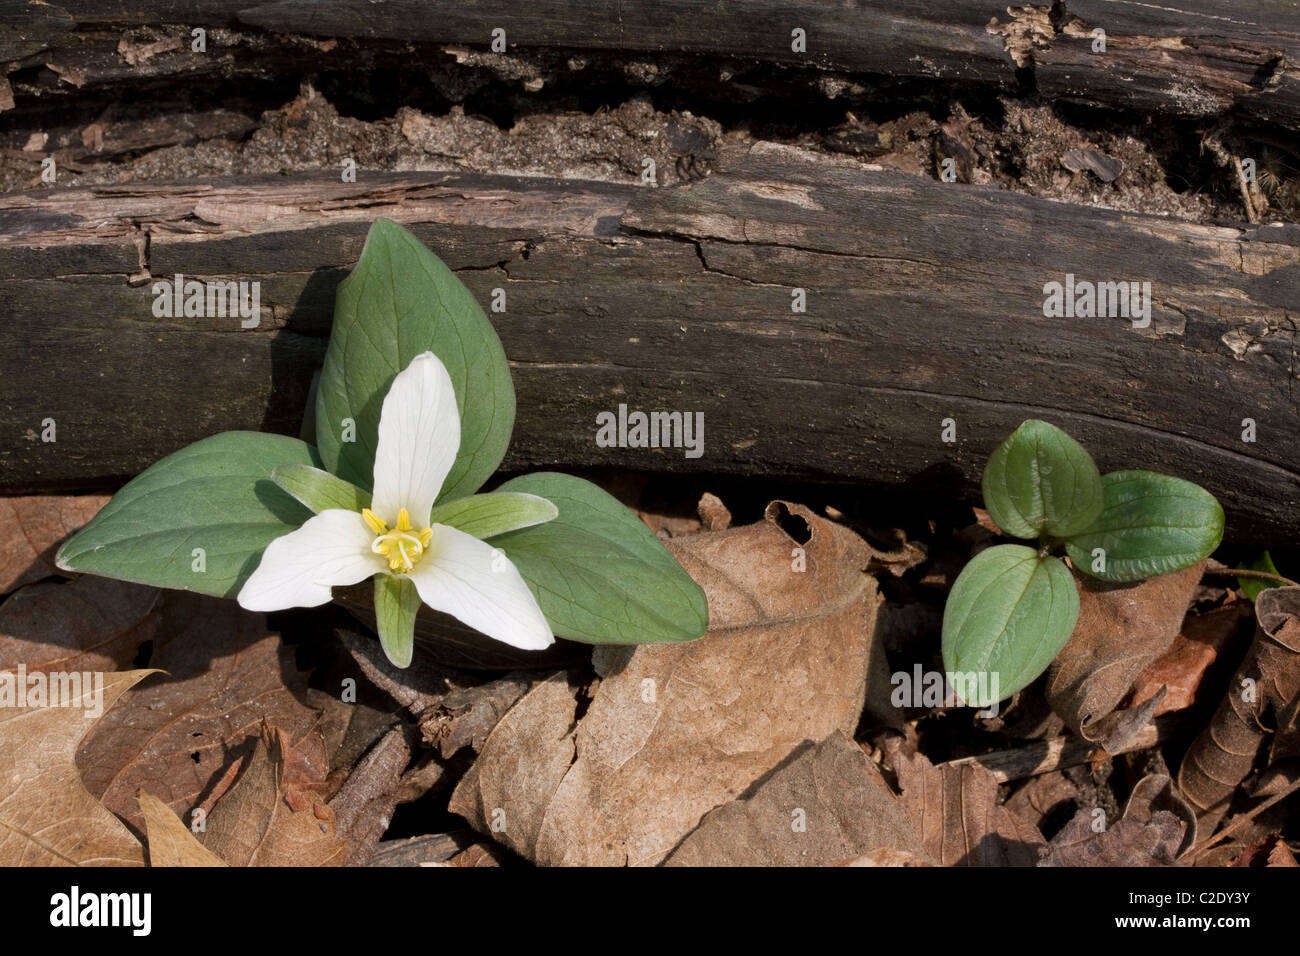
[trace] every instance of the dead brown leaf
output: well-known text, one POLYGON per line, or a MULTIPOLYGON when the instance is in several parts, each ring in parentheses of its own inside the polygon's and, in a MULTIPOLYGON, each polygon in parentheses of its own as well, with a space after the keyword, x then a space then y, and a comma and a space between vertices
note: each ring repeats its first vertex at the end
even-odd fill
POLYGON ((108 671, 131 666, 143 642, 157 639, 161 617, 155 610, 160 594, 158 589, 88 574, 68 583, 48 581, 22 587, 0 606, 0 667, 24 666, 27 670, 108 671))
POLYGON ((731 801, 803 742, 854 731, 863 705, 890 711, 887 666, 874 632, 878 597, 874 580, 861 572, 874 553, 858 535, 799 506, 773 502, 759 524, 669 540, 667 546, 708 595, 710 632, 697 642, 596 648, 592 661, 601 681, 575 731, 576 693, 560 676, 544 682, 522 698, 489 735, 478 761, 453 794, 450 808, 526 857, 542 864, 656 864, 713 809, 731 801), (505 821, 494 830, 494 814, 505 821))
POLYGON ((212 798, 214 787, 234 761, 248 753, 264 719, 284 730, 308 764, 292 772, 324 782, 329 771, 328 755, 333 749, 322 737, 322 714, 348 706, 324 694, 310 691, 293 662, 293 652, 266 628, 264 616, 245 611, 233 602, 175 592, 165 597, 165 642, 150 662, 165 671, 132 692, 87 738, 77 757, 88 789, 140 833, 144 823, 134 794, 144 788, 164 800, 174 813, 186 819, 204 797, 212 798))
POLYGON ((343 866, 348 854, 348 843, 338 836, 334 814, 316 793, 289 788, 284 781, 285 758, 294 750, 286 732, 265 724, 254 751, 237 782, 217 803, 207 818, 202 845, 232 866, 343 866))
POLYGON ((704 529, 711 531, 723 531, 730 527, 732 520, 732 515, 720 498, 710 493, 704 493, 698 503, 697 510, 704 529))
POLYGON ((138 797, 146 832, 146 841, 150 867, 225 867, 225 863, 202 845, 186 825, 161 801, 144 791, 140 791, 138 797))
POLYGON ((1043 853, 1039 866, 1079 866, 1102 867, 1127 866, 1176 866, 1175 860, 1184 835, 1185 825, 1168 811, 1157 811, 1145 822, 1134 817, 1123 817, 1112 826, 1095 829, 1098 818, 1090 808, 1081 808, 1074 817, 1053 839, 1043 853))
POLYGON ((1124 818, 1132 818, 1144 823, 1149 823, 1157 812, 1168 811, 1184 824, 1183 839, 1177 850, 1177 856, 1181 856, 1195 846, 1198 829, 1195 811, 1185 799, 1171 778, 1165 774, 1152 773, 1142 778, 1133 788, 1123 814, 1124 818))
POLYGON ((514 672, 477 686, 454 689, 420 717, 420 727, 426 742, 438 747, 443 758, 449 758, 465 746, 477 752, 482 750, 488 736, 506 712, 523 696, 536 680, 536 676, 527 672, 514 672))
POLYGON ((1112 585, 1076 572, 1080 593, 1080 616, 1070 639, 1049 668, 1046 695, 1053 709, 1073 731, 1111 753, 1117 753, 1147 724, 1164 695, 1159 692, 1137 707, 1125 708, 1121 706, 1146 666, 1167 650, 1177 635, 1203 570, 1203 562, 1190 568, 1130 585, 1112 585))
POLYGON ((921 854, 921 839, 914 820, 859 745, 837 731, 819 744, 805 744, 743 796, 710 812, 664 861, 668 866, 827 866, 858 858, 882 847, 916 855, 921 854))
POLYGON ((1261 593, 1254 604, 1258 623, 1254 643, 1237 671, 1228 692, 1208 726, 1193 743, 1179 769, 1178 786, 1197 811, 1202 836, 1212 835, 1238 788, 1251 772, 1271 726, 1284 725, 1293 702, 1300 693, 1300 587, 1272 588, 1261 593))
POLYGON ((933 865, 917 855, 906 851, 897 850, 890 848, 879 848, 843 864, 850 867, 901 867, 928 866, 933 865))
POLYGON ((1267 859, 1267 866, 1272 867, 1297 868, 1300 864, 1288 846, 1283 842, 1279 840, 1276 846, 1271 850, 1267 859))
POLYGON ((1291 850, 1277 832, 1268 834, 1260 840, 1242 849, 1236 859, 1230 865, 1240 868, 1266 868, 1270 867, 1295 868, 1300 866, 1291 850))
POLYGON ((494 868, 502 866, 503 861, 508 857, 507 852, 498 845, 489 842, 472 844, 447 861, 445 865, 462 868, 494 868))
POLYGON ((892 765, 902 792, 902 802, 917 821, 926 855, 942 866, 1033 866, 1046 842, 1035 826, 998 802, 998 780, 992 772, 975 764, 934 766, 923 754, 908 755, 899 750, 893 756, 892 765))
POLYGON ((1041 833, 1052 832, 1056 829, 1055 823, 1072 816, 1081 801, 1080 788, 1063 770, 1054 771, 1031 777, 1010 796, 1004 805, 1010 811, 1035 826, 1041 833))
POLYGON ((63 541, 86 524, 109 500, 108 496, 84 495, 80 496, 29 496, 0 498, 0 594, 8 592, 24 584, 60 573, 54 565, 54 553, 63 541))
POLYGON ((143 864, 143 849, 127 828, 83 786, 73 758, 79 742, 127 689, 151 673, 150 669, 102 674, 101 694, 96 694, 96 680, 79 688, 79 696, 62 700, 63 706, 28 705, 0 707, 0 866, 130 866, 143 864))
POLYGON ((540 683, 503 717, 488 739, 478 760, 471 766, 453 794, 449 809, 466 817, 476 827, 522 855, 532 855, 537 845, 546 813, 575 757, 574 725, 576 716, 578 688, 570 684, 566 674, 556 673, 540 683))
POLYGON ((1164 687, 1168 691, 1153 716, 1191 707, 1224 648, 1241 641, 1248 641, 1255 625, 1252 605, 1245 601, 1237 601, 1204 613, 1186 617, 1179 634, 1167 650, 1148 665, 1136 679, 1130 706, 1135 707, 1151 699, 1164 687))

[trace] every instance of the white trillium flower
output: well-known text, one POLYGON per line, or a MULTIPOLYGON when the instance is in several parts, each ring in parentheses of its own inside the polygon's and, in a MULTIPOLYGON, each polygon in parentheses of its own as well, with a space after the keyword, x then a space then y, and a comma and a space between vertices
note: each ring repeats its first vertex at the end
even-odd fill
POLYGON ((331 587, 357 584, 380 573, 410 580, 424 604, 452 616, 489 637, 521 649, 540 650, 554 643, 554 636, 538 604, 516 567, 497 548, 452 526, 429 523, 431 511, 460 447, 460 421, 454 388, 444 364, 431 352, 424 352, 395 377, 381 408, 371 507, 360 512, 326 508, 297 529, 270 542, 259 565, 238 594, 238 603, 248 610, 268 612, 295 607, 316 607, 331 601, 331 587))

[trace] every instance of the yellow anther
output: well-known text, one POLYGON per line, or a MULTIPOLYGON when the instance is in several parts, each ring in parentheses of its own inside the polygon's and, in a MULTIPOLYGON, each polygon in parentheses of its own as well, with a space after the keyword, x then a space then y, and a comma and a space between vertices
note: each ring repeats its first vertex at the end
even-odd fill
POLYGON ((361 513, 364 520, 370 529, 377 535, 384 535, 388 530, 388 525, 381 519, 370 509, 366 507, 361 513))
POLYGON ((431 527, 425 529, 418 534, 419 539, 423 548, 427 549, 428 548, 433 535, 433 530, 431 527))
POLYGON ((405 508, 399 510, 396 528, 399 531, 407 532, 412 530, 409 513, 405 508))

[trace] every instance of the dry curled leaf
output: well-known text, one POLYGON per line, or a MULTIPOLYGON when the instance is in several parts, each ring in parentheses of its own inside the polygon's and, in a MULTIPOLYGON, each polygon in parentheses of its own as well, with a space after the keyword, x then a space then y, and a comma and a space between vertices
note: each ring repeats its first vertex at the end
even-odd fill
POLYGON ((1196 808, 1202 834, 1208 837, 1223 817, 1234 794, 1252 770, 1271 726, 1282 725, 1300 691, 1300 587, 1266 589, 1256 600, 1256 637, 1208 727, 1196 738, 1179 769, 1178 784, 1186 798, 1196 808))
POLYGON ((774 502, 758 524, 672 539, 666 544, 709 597, 710 629, 705 638, 688 643, 597 647, 592 658, 601 683, 575 730, 576 691, 559 678, 548 680, 525 696, 492 731, 475 766, 457 788, 450 807, 478 828, 540 864, 652 865, 661 861, 709 811, 730 801, 804 742, 855 730, 870 683, 868 706, 890 711, 887 665, 874 634, 878 597, 874 580, 861 572, 874 553, 860 537, 802 507, 774 502), (497 812, 506 820, 504 829, 491 826, 497 812))
POLYGON ((669 866, 826 866, 853 859, 885 846, 911 855, 921 853, 921 841, 915 823, 861 747, 838 731, 819 744, 806 743, 752 789, 734 801, 712 810, 664 861, 669 866))
POLYGON ((166 804, 142 790, 137 794, 145 827, 148 858, 150 867, 225 867, 225 863, 201 844, 187 826, 166 804))
POLYGON ((281 729, 265 726, 250 759, 234 786, 220 798, 208 816, 202 845, 232 866, 342 866, 348 855, 348 842, 338 836, 333 812, 314 792, 295 789, 285 784, 284 769, 294 747, 281 729))
POLYGON ((942 764, 936 767, 922 754, 907 755, 900 750, 893 755, 892 765, 902 792, 902 801, 917 821, 926 855, 943 866, 1033 866, 1044 843, 1042 835, 1034 825, 998 802, 998 780, 992 772, 975 764, 942 764))
POLYGON ((703 528, 709 531, 723 531, 730 527, 732 520, 732 515, 720 498, 707 492, 701 496, 697 509, 703 528))
POLYGON ((61 542, 85 525, 110 500, 107 496, 85 495, 81 496, 29 496, 0 498, 0 594, 13 590, 24 584, 59 573, 54 563, 54 554, 61 542))
POLYGON ((1185 825, 1170 812, 1162 810, 1152 813, 1149 820, 1144 821, 1134 817, 1123 817, 1111 826, 1099 825, 1099 819, 1092 809, 1082 807, 1043 851, 1039 866, 1079 866, 1102 867, 1129 866, 1173 866, 1179 849, 1183 841, 1185 825))
POLYGON ((63 706, 28 705, 0 707, 0 866, 126 866, 143 864, 142 848, 126 827, 83 786, 73 758, 80 741, 126 690, 153 671, 139 670, 97 674, 102 683, 93 679, 60 699, 63 706))
POLYGON ((137 688, 88 736, 77 758, 88 789, 139 832, 143 825, 135 795, 143 787, 160 798, 178 815, 185 817, 208 796, 234 760, 248 753, 263 719, 285 730, 311 765, 296 772, 326 779, 330 744, 321 738, 322 715, 347 706, 309 689, 278 634, 268 632, 264 616, 242 610, 234 602, 178 593, 165 597, 165 642, 150 661, 153 666, 166 671, 137 688), (323 709, 302 703, 305 698, 323 709))
POLYGON ((1121 706, 1145 667, 1169 648, 1179 631, 1203 568, 1203 562, 1189 568, 1131 585, 1113 585, 1076 573, 1080 592, 1080 615, 1071 637, 1049 668, 1046 695, 1053 709, 1072 730, 1111 753, 1117 753, 1147 724, 1164 696, 1160 691, 1139 705, 1128 709, 1121 706))
POLYGON ((1152 773, 1142 778, 1133 788, 1123 814, 1124 818, 1132 818, 1144 823, 1150 822, 1156 812, 1168 811, 1184 824, 1184 834, 1176 856, 1184 855, 1195 845, 1198 831, 1196 813, 1168 775, 1152 773))

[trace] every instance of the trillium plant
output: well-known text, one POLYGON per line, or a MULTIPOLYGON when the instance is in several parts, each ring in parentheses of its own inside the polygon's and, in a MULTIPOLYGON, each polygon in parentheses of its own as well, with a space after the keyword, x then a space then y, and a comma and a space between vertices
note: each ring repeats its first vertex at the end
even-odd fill
POLYGON ((1123 470, 1102 476, 1089 453, 1062 430, 1039 420, 1026 421, 991 454, 983 475, 983 498, 990 517, 1007 536, 1033 541, 1033 545, 996 545, 977 554, 956 579, 945 606, 941 649, 948 674, 986 675, 985 681, 966 681, 967 688, 979 687, 984 699, 966 700, 967 705, 987 707, 1023 688, 1044 672, 1069 639, 1079 616, 1080 602, 1074 575, 1056 552, 1063 551, 1077 572, 1120 585, 1187 568, 1209 556, 1221 542, 1225 514, 1214 496, 1191 482, 1147 471, 1123 470))
POLYGON ((400 667, 412 661, 416 614, 424 604, 498 641, 527 650, 544 649, 558 636, 584 642, 628 644, 695 639, 708 628, 704 593, 641 521, 611 496, 586 480, 555 473, 524 474, 482 494, 508 448, 515 416, 514 392, 503 348, 481 308, 456 276, 408 231, 384 219, 372 225, 357 266, 338 288, 332 334, 303 433, 316 442, 254 432, 227 432, 203 439, 165 458, 131 481, 57 555, 60 568, 227 597, 256 612, 329 603, 334 588, 373 580, 376 628, 387 656, 400 667))

